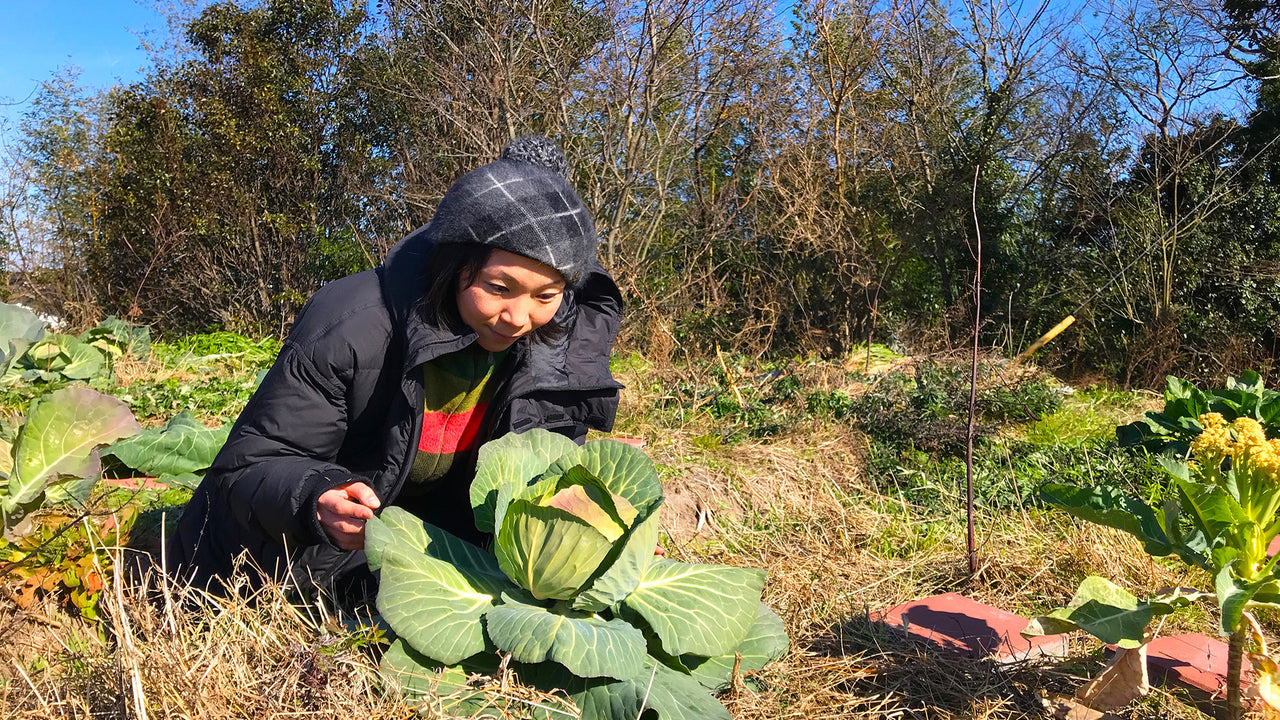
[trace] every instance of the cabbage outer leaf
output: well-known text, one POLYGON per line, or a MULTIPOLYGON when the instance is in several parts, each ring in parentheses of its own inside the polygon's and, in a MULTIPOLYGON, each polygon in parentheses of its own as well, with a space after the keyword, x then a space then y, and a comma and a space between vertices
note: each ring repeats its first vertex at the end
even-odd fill
POLYGON ((622 679, 634 676, 641 668, 641 659, 646 653, 646 643, 641 631, 620 619, 605 620, 597 616, 576 613, 572 616, 555 612, 546 608, 520 603, 510 596, 503 596, 503 604, 489 611, 485 618, 490 638, 499 649, 510 652, 515 660, 527 663, 535 663, 551 660, 562 665, 575 675, 582 677, 610 677, 622 679))
POLYGON ((200 422, 186 409, 171 419, 164 428, 147 429, 133 436, 115 443, 104 450, 102 454, 113 456, 129 468, 149 476, 168 476, 202 472, 209 467, 228 438, 230 427, 210 428, 200 422))
POLYGON ((431 542, 422 521, 403 509, 394 506, 383 509, 380 514, 367 521, 365 529, 365 549, 368 567, 376 573, 381 567, 383 549, 391 545, 401 544, 408 549, 413 549, 425 554, 431 542))
POLYGON ((732 715, 701 685, 691 677, 665 666, 646 653, 639 673, 625 680, 575 677, 556 664, 545 663, 518 669, 521 679, 545 690, 565 689, 580 710, 582 720, 626 720, 649 719, 657 716, 664 720, 732 720, 732 715))
MULTIPOLYGON (((455 666, 445 666, 419 653, 402 639, 396 638, 383 655, 381 669, 383 675, 398 683, 405 697, 413 701, 421 701, 420 710, 428 716, 502 719, 512 717, 512 711, 518 711, 521 701, 483 692, 468 685, 468 678, 473 674, 494 676, 499 674, 497 655, 479 655, 455 666)), ((570 717, 564 709, 559 709, 559 717, 570 717)))
POLYGON ((539 599, 572 599, 598 569, 612 549, 612 544, 588 523, 573 515, 557 508, 540 506, 527 500, 515 500, 508 507, 495 543, 495 550, 500 568, 509 577, 539 599))
POLYGON ((84 387, 67 387, 33 400, 26 421, 13 445, 14 468, 7 485, 7 492, 0 496, 0 509, 11 514, 20 506, 37 499, 48 484, 73 478, 85 480, 91 488, 101 470, 98 448, 139 432, 141 428, 127 405, 115 398, 84 387))
POLYGON ((34 343, 42 339, 46 332, 43 322, 30 310, 10 304, 0 303, 0 372, 7 372, 14 362, 34 343))
POLYGON ((430 695, 445 696, 467 691, 467 672, 458 667, 445 666, 418 652, 401 638, 396 638, 383 654, 381 667, 385 674, 399 683, 406 696, 413 697, 422 697, 430 695))
POLYGON ((477 529, 483 532, 497 534, 502 515, 495 512, 499 488, 512 483, 521 489, 543 473, 553 461, 564 455, 578 450, 578 445, 564 436, 538 428, 519 434, 512 433, 482 445, 478 453, 476 473, 470 487, 470 499, 477 529))
POLYGON ((789 646, 789 640, 782 620, 762 603, 755 622, 740 645, 728 654, 711 657, 684 655, 679 658, 680 663, 689 669, 691 675, 704 686, 714 692, 730 687, 737 654, 742 655, 739 670, 743 674, 756 671, 785 654, 789 646))
POLYGON ((495 605, 496 597, 471 582, 452 565, 412 549, 389 544, 381 550, 380 587, 376 603, 379 611, 394 630, 420 653, 446 665, 452 665, 486 649, 480 617, 495 605))
POLYGON ((517 589, 503 574, 492 554, 420 519, 402 508, 392 506, 383 509, 379 515, 366 523, 366 557, 371 570, 379 571, 386 546, 394 546, 420 553, 449 564, 474 587, 494 596, 517 589))
POLYGON ((722 704, 711 695, 694 679, 689 676, 667 667, 646 654, 644 667, 640 676, 631 681, 638 692, 644 693, 645 705, 656 709, 663 720, 732 720, 732 716, 722 704))
POLYGON ((688 564, 655 557, 637 587, 622 603, 623 609, 640 615, 659 636, 664 651, 672 655, 692 654, 708 656, 722 655, 733 651, 743 640, 756 619, 766 573, 762 570, 713 565, 688 564))
POLYGON ((580 448, 575 446, 572 452, 559 457, 546 471, 547 476, 562 475, 568 472, 576 465, 580 465, 601 481, 610 492, 624 498, 642 515, 647 514, 662 496, 662 483, 650 459, 641 449, 613 440, 604 439, 587 443, 580 448))
POLYGON ((606 559, 607 569, 575 597, 572 605, 576 609, 596 612, 616 605, 636 589, 648 566, 654 559, 654 550, 657 545, 660 530, 658 509, 662 503, 660 498, 652 507, 648 515, 635 524, 626 536, 614 546, 618 556, 611 561, 606 559))

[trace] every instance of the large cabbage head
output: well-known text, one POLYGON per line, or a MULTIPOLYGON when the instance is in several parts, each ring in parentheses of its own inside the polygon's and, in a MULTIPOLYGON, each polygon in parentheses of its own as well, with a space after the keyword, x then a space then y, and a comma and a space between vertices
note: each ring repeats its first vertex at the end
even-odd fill
POLYGON ((496 559, 504 573, 536 598, 570 601, 579 609, 598 610, 618 602, 636 587, 654 551, 658 530, 656 512, 661 502, 661 483, 649 459, 638 449, 613 441, 597 441, 581 447, 552 432, 534 431, 492 442, 483 447, 471 493, 478 526, 494 534, 496 559))
POLYGON ((498 560, 504 572, 538 599, 572 600, 608 558, 615 545, 631 527, 637 515, 635 508, 623 497, 610 493, 600 480, 580 466, 575 466, 552 483, 542 484, 532 497, 515 500, 509 505, 497 538, 498 560))

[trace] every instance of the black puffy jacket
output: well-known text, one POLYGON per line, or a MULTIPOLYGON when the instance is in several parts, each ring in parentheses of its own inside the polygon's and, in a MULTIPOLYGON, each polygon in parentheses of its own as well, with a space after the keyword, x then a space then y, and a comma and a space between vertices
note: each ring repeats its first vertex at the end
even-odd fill
MULTIPOLYGON (((165 550, 170 573, 202 586, 231 574, 236 558, 244 553, 268 575, 306 585, 325 582, 335 571, 350 566, 354 555, 338 549, 321 529, 315 514, 318 495, 357 476, 367 478, 385 507, 395 503, 412 463, 420 434, 424 400, 422 363, 472 344, 476 336, 469 328, 442 330, 421 320, 415 309, 423 294, 423 264, 432 246, 426 225, 407 236, 390 251, 384 266, 329 283, 316 293, 299 314, 279 356, 238 419, 226 443, 183 512, 165 550)), ((486 412, 484 438, 541 426, 582 442, 589 428, 610 431, 616 414, 619 386, 607 366, 621 317, 622 299, 614 281, 597 265, 577 287, 567 292, 556 318, 567 330, 552 342, 519 342, 506 360, 504 378, 486 412)), ((474 531, 467 496, 469 477, 432 490, 416 509, 458 532, 474 531)))

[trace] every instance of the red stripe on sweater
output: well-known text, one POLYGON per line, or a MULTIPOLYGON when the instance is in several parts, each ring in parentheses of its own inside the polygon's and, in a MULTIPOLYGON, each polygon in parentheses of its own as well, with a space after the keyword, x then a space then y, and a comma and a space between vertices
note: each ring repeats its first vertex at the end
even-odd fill
POLYGON ((473 408, 457 413, 449 413, 428 411, 424 413, 422 434, 418 447, 419 451, 437 454, 447 454, 471 449, 475 446, 488 402, 483 401, 476 404, 473 408))

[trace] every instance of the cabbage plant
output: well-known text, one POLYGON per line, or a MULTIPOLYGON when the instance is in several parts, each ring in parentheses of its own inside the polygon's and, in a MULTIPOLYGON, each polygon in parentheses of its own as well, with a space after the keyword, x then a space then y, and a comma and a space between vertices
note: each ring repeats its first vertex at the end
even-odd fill
POLYGON ((0 439, 0 514, 6 535, 21 534, 15 527, 32 511, 44 505, 66 502, 84 504, 101 474, 100 449, 107 444, 138 433, 141 429, 128 407, 116 398, 82 387, 68 387, 34 399, 30 404, 27 416, 12 446, 0 439))
POLYGON ((784 653, 789 643, 780 619, 761 603, 764 570, 678 562, 655 556, 663 486, 645 453, 624 443, 604 439, 581 446, 543 429, 497 439, 481 447, 470 499, 477 528, 494 536, 492 553, 469 543, 392 506, 366 525, 366 551, 370 567, 380 574, 377 608, 396 636, 382 663, 408 692, 447 696, 458 703, 444 713, 475 712, 485 701, 479 693, 468 693, 465 680, 470 672, 494 673, 499 660, 525 683, 547 690, 565 690, 587 720, 654 718, 685 720, 732 717, 710 693, 728 687, 737 673, 754 672, 784 653))

